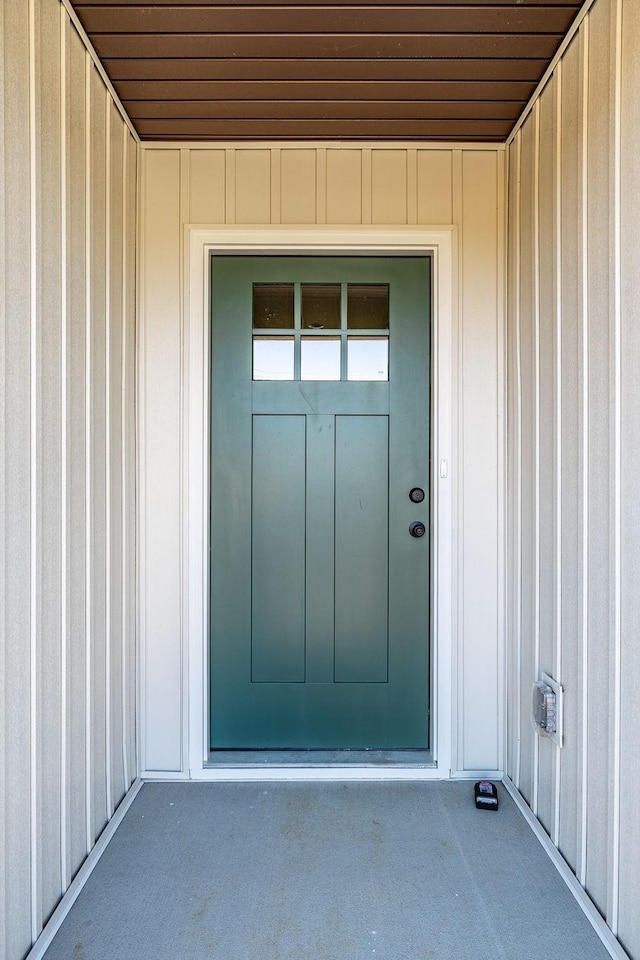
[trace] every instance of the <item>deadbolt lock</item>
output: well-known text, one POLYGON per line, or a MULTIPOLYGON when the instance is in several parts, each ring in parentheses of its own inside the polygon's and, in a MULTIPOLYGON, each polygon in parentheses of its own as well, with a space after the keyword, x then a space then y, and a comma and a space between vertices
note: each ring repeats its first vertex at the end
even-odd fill
POLYGON ((420 503, 424 501, 425 497, 425 493, 423 489, 419 487, 415 487, 410 490, 409 495, 409 499, 414 503, 420 503))

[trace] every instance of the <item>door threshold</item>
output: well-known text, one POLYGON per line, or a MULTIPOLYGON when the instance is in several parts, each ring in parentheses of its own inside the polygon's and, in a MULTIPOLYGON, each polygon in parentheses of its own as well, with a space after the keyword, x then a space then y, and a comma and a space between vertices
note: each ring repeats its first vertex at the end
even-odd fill
POLYGON ((357 749, 321 750, 253 750, 217 749, 210 751, 208 760, 204 765, 204 769, 237 768, 241 769, 278 767, 301 768, 391 768, 397 767, 423 769, 436 769, 431 750, 418 749, 390 750, 357 749))

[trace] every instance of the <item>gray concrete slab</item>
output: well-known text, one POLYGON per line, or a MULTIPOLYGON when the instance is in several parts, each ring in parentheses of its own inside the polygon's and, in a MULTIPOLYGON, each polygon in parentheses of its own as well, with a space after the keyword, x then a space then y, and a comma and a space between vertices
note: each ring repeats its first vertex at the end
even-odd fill
POLYGON ((500 788, 501 809, 496 813, 475 810, 471 783, 331 783, 145 784, 48 951, 44 960, 295 960, 534 960, 544 957, 583 960, 605 960, 609 955, 507 793, 500 788))

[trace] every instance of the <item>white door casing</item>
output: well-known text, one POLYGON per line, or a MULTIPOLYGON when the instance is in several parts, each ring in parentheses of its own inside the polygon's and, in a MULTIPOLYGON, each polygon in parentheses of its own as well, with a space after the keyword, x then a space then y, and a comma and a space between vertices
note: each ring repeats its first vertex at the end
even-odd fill
POLYGON ((183 772, 167 774, 170 779, 189 778, 202 780, 335 779, 447 779, 456 768, 455 743, 456 690, 452 680, 457 654, 457 591, 456 558, 453 550, 457 504, 457 455, 458 310, 454 279, 457 274, 457 232, 455 226, 431 229, 419 227, 377 228, 206 227, 186 225, 184 239, 183 342, 182 363, 183 403, 182 434, 182 616, 184 692, 183 772), (209 443, 210 431, 209 334, 209 257, 214 253, 410 255, 431 255, 433 263, 432 390, 432 473, 431 477, 432 555, 431 671, 433 767, 265 767, 245 769, 206 766, 208 755, 209 598, 209 443))

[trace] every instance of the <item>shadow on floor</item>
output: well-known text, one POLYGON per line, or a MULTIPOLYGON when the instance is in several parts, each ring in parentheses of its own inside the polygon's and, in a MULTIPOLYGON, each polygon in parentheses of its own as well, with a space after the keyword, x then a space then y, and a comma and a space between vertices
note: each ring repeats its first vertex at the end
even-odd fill
POLYGON ((583 960, 606 960, 609 955, 512 801, 501 788, 499 813, 475 810, 470 783, 329 783, 145 784, 45 956, 45 960, 430 960, 537 960, 541 957, 583 960))

